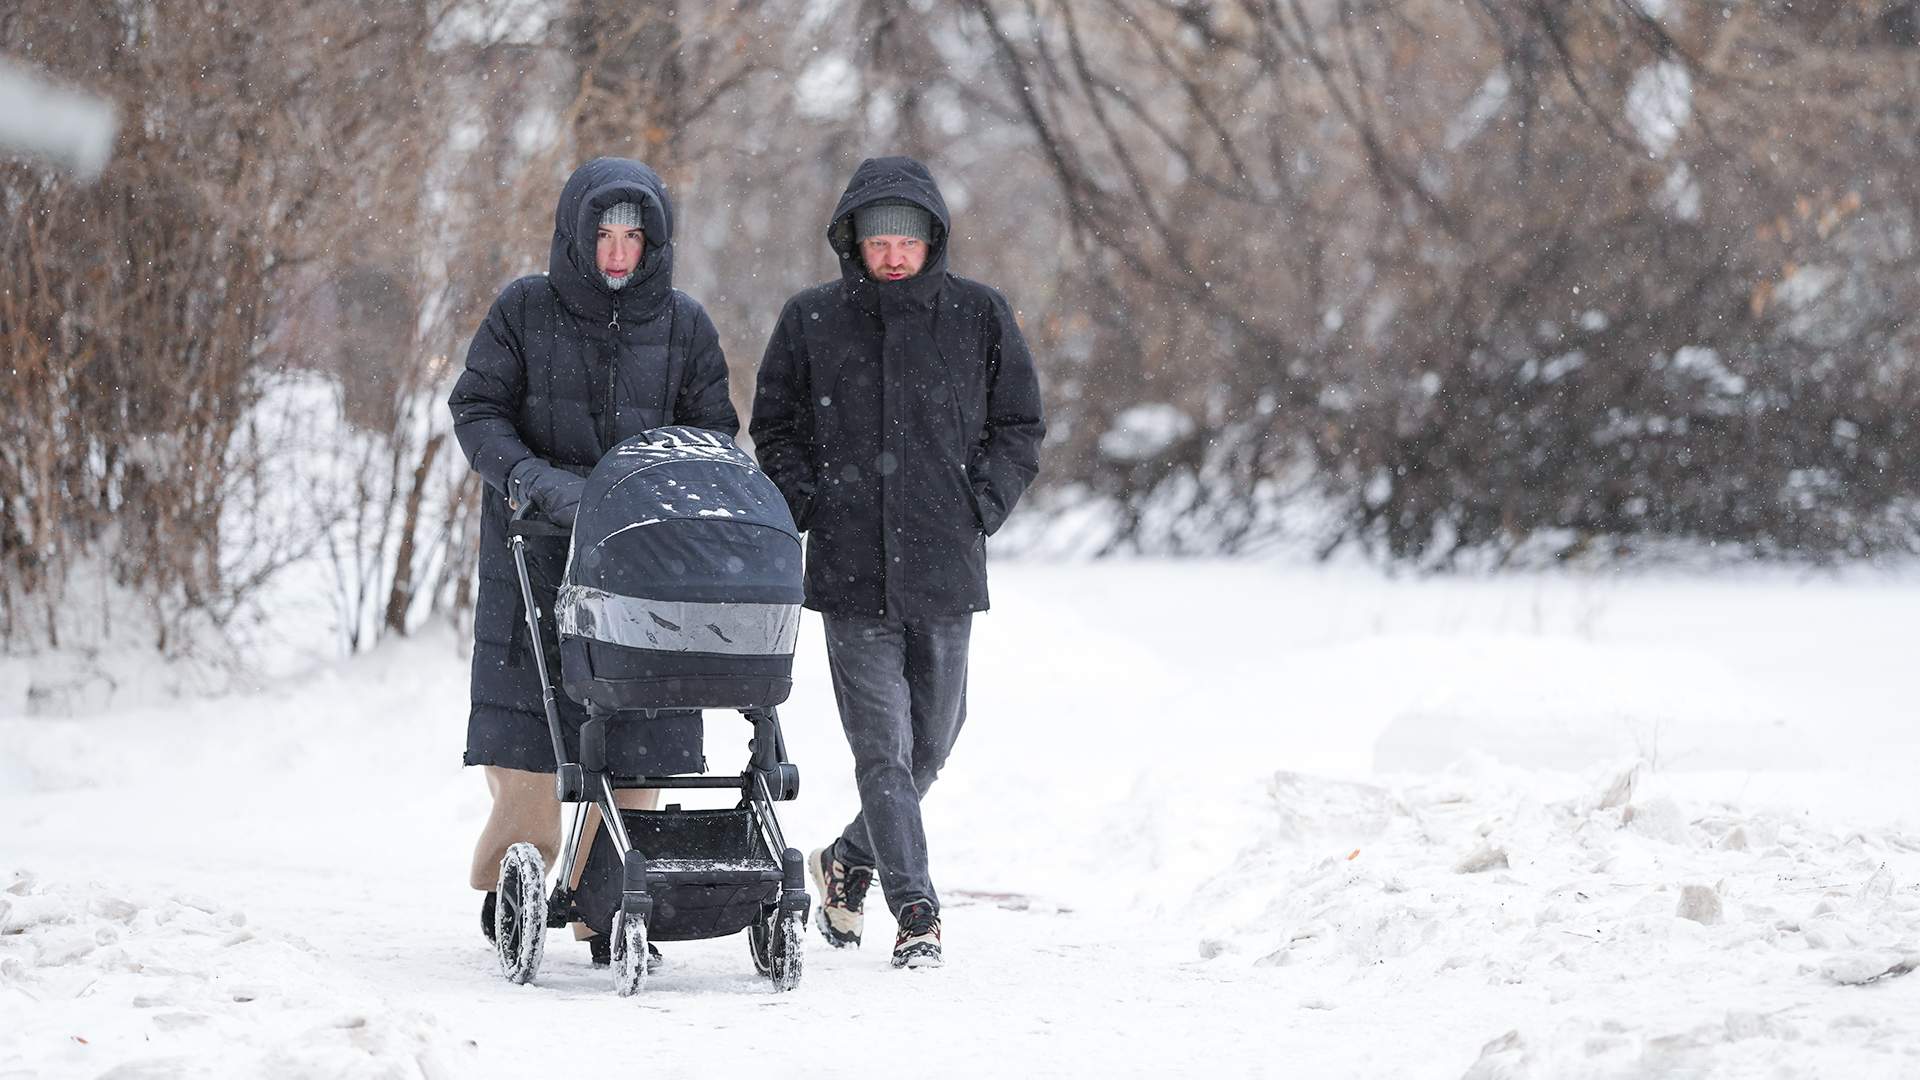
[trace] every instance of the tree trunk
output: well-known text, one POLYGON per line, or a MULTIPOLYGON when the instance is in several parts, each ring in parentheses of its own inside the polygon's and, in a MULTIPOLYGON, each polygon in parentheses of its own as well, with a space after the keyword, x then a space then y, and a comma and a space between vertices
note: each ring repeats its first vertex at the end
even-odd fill
POLYGON ((425 488, 434 463, 445 440, 445 433, 437 433, 427 440, 413 475, 413 483, 406 502, 393 580, 386 608, 385 625, 388 630, 402 637, 407 633, 406 619, 413 602, 413 568, 416 537, 425 488))

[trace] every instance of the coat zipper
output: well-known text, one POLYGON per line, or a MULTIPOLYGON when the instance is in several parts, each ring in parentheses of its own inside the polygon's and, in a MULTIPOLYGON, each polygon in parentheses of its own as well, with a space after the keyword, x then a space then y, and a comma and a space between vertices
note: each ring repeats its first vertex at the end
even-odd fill
POLYGON ((617 368, 619 348, 619 313, 616 305, 609 325, 611 342, 608 358, 608 383, 602 420, 602 429, 598 434, 602 453, 609 449, 616 426, 617 401, 615 397, 617 368))

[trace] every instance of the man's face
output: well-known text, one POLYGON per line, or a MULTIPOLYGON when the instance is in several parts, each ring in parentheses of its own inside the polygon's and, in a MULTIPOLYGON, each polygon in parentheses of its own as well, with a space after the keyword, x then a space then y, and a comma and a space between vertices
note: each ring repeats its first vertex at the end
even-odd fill
POLYGON ((601 273, 613 277, 623 277, 633 272, 641 258, 645 243, 644 233, 639 227, 602 225, 598 229, 596 259, 597 266, 601 273))
POLYGON ((924 265, 928 246, 918 238, 882 235, 870 237, 860 242, 860 248, 868 275, 879 280, 896 281, 911 277, 920 272, 924 265))

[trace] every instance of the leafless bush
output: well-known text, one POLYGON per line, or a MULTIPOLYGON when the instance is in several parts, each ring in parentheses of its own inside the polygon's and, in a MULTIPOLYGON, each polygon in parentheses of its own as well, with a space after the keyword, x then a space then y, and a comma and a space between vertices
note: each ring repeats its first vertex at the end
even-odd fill
POLYGON ((1209 3, 1097 0, 1042 5, 973 0, 1019 105, 1058 182, 1088 266, 1070 303, 1097 314, 1062 344, 1077 393, 1062 403, 1074 430, 1053 460, 1124 509, 1117 541, 1154 542, 1132 509, 1173 496, 1229 545, 1250 539, 1248 506, 1288 462, 1307 461, 1335 515, 1325 543, 1359 542, 1400 558, 1444 565, 1466 550, 1511 552, 1544 537, 1571 551, 1594 538, 1693 537, 1778 553, 1863 554, 1914 543, 1916 475, 1915 282, 1912 110, 1917 58, 1891 5, 1737 5, 1726 9, 1664 4, 1661 18, 1634 2, 1255 0, 1209 3), (1194 424, 1145 458, 1102 452, 1100 441, 1131 406, 1172 405, 1194 424))
POLYGON ((329 258, 334 241, 365 225, 348 191, 374 189, 383 175, 363 149, 395 138, 407 119, 406 59, 419 56, 443 9, 398 4, 385 22, 300 3, 45 5, 0 13, 0 45, 120 99, 129 116, 113 163, 96 185, 84 186, 22 165, 1 168, 0 333, 8 343, 10 408, 0 423, 0 485, 9 502, 0 530, 0 591, 7 642, 61 644, 63 587, 70 569, 97 557, 118 584, 148 601, 152 641, 165 652, 186 648, 188 622, 224 626, 273 572, 307 552, 316 534, 262 508, 279 493, 262 488, 279 441, 255 422, 266 378, 307 351, 281 333, 303 269, 329 258))

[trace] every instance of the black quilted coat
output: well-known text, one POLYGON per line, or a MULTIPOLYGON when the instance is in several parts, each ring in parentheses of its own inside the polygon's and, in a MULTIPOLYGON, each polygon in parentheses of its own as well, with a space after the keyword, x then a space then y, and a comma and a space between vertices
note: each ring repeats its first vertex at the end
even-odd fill
MULTIPOLYGON (((633 160, 601 158, 581 166, 566 183, 558 203, 547 274, 520 278, 502 291, 470 346, 464 370, 450 398, 456 436, 469 461, 485 480, 466 763, 552 772, 554 763, 506 528, 509 512, 504 494, 512 467, 531 455, 584 475, 612 445, 648 429, 676 423, 736 434, 739 421, 729 399, 725 361, 712 320, 697 301, 671 287, 673 211, 665 186, 652 170, 633 160), (596 269, 595 240, 600 213, 620 201, 640 204, 647 248, 626 287, 613 291, 596 269)), ((610 766, 619 771, 661 773, 703 770, 699 716, 688 714, 639 725, 622 725, 610 743, 610 766)), ((565 540, 532 540, 527 547, 551 674, 560 677, 550 612, 568 552, 565 540)), ((561 694, 561 717, 571 731, 584 721, 584 711, 561 694)))

